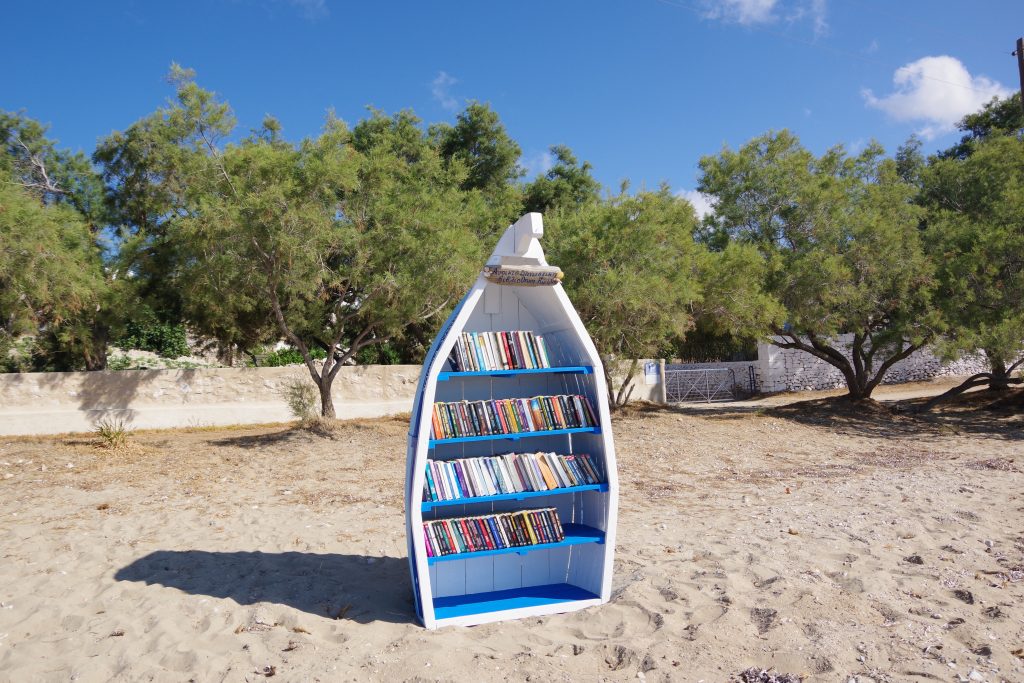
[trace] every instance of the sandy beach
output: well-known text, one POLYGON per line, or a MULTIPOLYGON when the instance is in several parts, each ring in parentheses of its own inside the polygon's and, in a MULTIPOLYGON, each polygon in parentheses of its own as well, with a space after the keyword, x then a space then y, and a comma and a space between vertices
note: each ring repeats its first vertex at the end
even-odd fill
MULTIPOLYGON (((281 425, 233 429, 157 431, 136 434, 125 452, 103 450, 90 435, 0 440, 0 681, 42 681, 727 681, 749 667, 770 667, 814 681, 1024 681, 1024 421, 980 410, 972 398, 925 421, 880 415, 825 415, 785 405, 808 396, 788 396, 755 402, 686 408, 629 410, 614 421, 622 490, 612 603, 572 614, 432 632, 415 623, 406 557, 402 492, 407 423, 401 420, 351 421, 327 437, 281 425)), ((877 395, 907 398, 907 387, 894 387, 877 395)))

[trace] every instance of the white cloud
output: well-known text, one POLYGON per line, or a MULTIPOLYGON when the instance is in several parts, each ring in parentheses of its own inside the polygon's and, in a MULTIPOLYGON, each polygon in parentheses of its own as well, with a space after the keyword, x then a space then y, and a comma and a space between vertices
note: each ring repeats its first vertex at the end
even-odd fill
POLYGON ((705 8, 704 17, 711 19, 715 19, 747 25, 770 22, 776 19, 773 12, 778 0, 705 0, 704 4, 705 8))
POLYGON ((518 163, 524 168, 526 179, 532 179, 541 174, 545 174, 553 167, 555 160, 554 156, 549 152, 545 151, 531 156, 522 155, 518 163))
POLYGON ((812 22, 815 37, 823 36, 828 33, 827 12, 827 0, 702 0, 703 16, 708 19, 749 26, 772 23, 782 17, 791 24, 808 19, 812 22))
POLYGON ((676 196, 686 199, 693 205, 699 219, 703 219, 706 216, 714 213, 714 198, 708 195, 703 194, 696 190, 689 190, 681 189, 675 192, 676 196))
POLYGON ((829 28, 826 17, 827 13, 827 9, 826 0, 811 0, 810 5, 810 12, 813 22, 815 36, 820 37, 827 34, 829 28))
POLYGON ((450 91, 451 87, 459 81, 444 71, 440 71, 431 84, 431 90, 433 98, 446 110, 454 110, 458 108, 458 100, 450 91))
POLYGON ((950 56, 933 56, 920 59, 897 69, 893 76, 894 92, 879 98, 869 89, 863 89, 862 94, 868 106, 883 111, 896 121, 907 122, 920 122, 925 125, 916 132, 928 140, 953 130, 957 122, 965 115, 979 109, 995 96, 1004 97, 1010 94, 1010 90, 1001 84, 984 76, 972 76, 959 60, 950 56))
POLYGON ((325 0, 288 0, 288 3, 301 10, 306 19, 311 20, 326 16, 330 13, 325 0))

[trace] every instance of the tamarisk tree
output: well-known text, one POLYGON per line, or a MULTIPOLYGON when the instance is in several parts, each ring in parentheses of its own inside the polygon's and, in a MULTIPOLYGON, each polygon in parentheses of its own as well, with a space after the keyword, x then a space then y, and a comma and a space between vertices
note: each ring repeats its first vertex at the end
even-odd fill
POLYGON ((177 101, 154 117, 175 129, 163 138, 177 149, 158 154, 175 162, 165 170, 173 190, 175 209, 160 222, 175 258, 174 279, 180 289, 186 318, 192 323, 227 335, 242 324, 287 339, 301 354, 309 374, 319 391, 322 416, 336 417, 330 391, 341 367, 363 348, 388 341, 414 322, 441 320, 472 277, 471 266, 478 262, 480 246, 468 229, 459 174, 448 170, 411 113, 389 118, 378 112, 351 131, 341 121, 329 116, 322 134, 295 144, 282 140, 278 123, 269 118, 256 133, 236 144, 220 144, 235 126, 229 107, 194 83, 189 72, 176 71, 177 101), (327 352, 323 362, 313 359, 314 347, 327 352))
POLYGON ((548 259, 565 271, 564 285, 606 366, 610 405, 614 409, 629 401, 629 389, 639 358, 650 357, 663 348, 666 339, 683 335, 692 325, 691 306, 701 297, 697 274, 703 249, 692 240, 696 221, 692 206, 663 187, 658 191, 629 195, 626 191, 602 201, 595 200, 578 207, 564 207, 545 217, 548 259), (617 390, 613 385, 613 368, 623 359, 632 361, 617 390))
POLYGON ((727 148, 717 155, 702 158, 699 191, 714 197, 715 213, 703 234, 715 250, 736 242, 756 246, 764 262, 763 269, 749 269, 756 277, 750 284, 751 290, 774 299, 781 308, 774 320, 755 316, 751 336, 772 337, 777 346, 802 350, 837 368, 843 374, 851 400, 867 399, 892 366, 933 339, 940 323, 931 301, 935 282, 932 264, 924 253, 919 234, 921 209, 913 203, 916 188, 901 178, 894 160, 883 158, 883 150, 874 143, 854 157, 838 146, 817 157, 803 147, 795 136, 786 131, 760 136, 735 151, 727 148), (853 335, 849 350, 837 341, 844 332, 853 335))
POLYGON ((964 352, 983 350, 990 366, 988 371, 975 374, 961 384, 926 404, 926 409, 944 399, 985 384, 992 391, 1004 391, 1023 380, 1013 374, 1024 362, 1024 190, 1024 140, 1011 134, 970 143, 966 153, 933 160, 924 173, 924 198, 930 210, 927 226, 929 248, 937 265, 942 295, 938 301, 950 325, 939 346, 947 357, 955 357, 964 352))

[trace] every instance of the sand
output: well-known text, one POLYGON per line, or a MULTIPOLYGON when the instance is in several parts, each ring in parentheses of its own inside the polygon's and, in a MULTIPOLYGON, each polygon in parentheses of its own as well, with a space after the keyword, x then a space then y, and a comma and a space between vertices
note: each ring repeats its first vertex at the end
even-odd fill
POLYGON ((129 450, 111 454, 83 436, 0 440, 0 681, 590 681, 726 681, 748 667, 772 668, 814 681, 1024 681, 1024 431, 1020 418, 984 414, 969 403, 923 424, 905 418, 830 416, 808 411, 773 412, 798 396, 737 405, 633 411, 614 420, 622 484, 619 536, 612 603, 582 612, 474 627, 426 631, 414 621, 405 548, 402 502, 406 424, 398 419, 347 423, 329 438, 279 425, 255 428, 137 433, 129 450))

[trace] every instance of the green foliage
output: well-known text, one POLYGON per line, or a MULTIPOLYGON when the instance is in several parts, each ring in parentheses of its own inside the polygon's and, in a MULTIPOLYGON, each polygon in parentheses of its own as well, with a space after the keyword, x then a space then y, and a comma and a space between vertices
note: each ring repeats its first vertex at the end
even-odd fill
POLYGON ((751 264, 749 251, 741 259, 756 277, 749 286, 775 302, 779 314, 753 317, 743 333, 760 338, 774 333, 783 336, 782 346, 804 350, 836 366, 845 376, 852 398, 867 398, 890 366, 933 338, 940 324, 931 301, 935 283, 932 264, 924 254, 918 228, 923 212, 913 203, 915 187, 900 177, 895 160, 883 159, 881 147, 873 144, 857 156, 849 156, 839 146, 816 158, 788 131, 763 135, 735 151, 726 149, 716 156, 702 158, 699 190, 716 198, 715 218, 706 239, 720 250, 731 244, 755 246, 763 263, 751 264), (854 333, 852 361, 843 356, 831 340, 843 333, 854 333))
POLYGON ((599 199, 601 187, 597 180, 592 177, 592 165, 588 162, 580 163, 570 149, 563 145, 551 146, 550 151, 556 160, 551 169, 528 184, 525 189, 524 211, 546 213, 559 208, 569 209, 581 207, 599 199))
POLYGON ((48 362, 45 341, 55 339, 66 348, 73 348, 87 334, 77 323, 82 315, 95 308, 101 300, 105 286, 98 253, 93 244, 88 227, 78 212, 64 204, 44 205, 27 191, 11 184, 0 184, 0 350, 8 348, 25 334, 37 337, 33 365, 45 368, 48 362))
MULTIPOLYGON (((266 367, 277 367, 301 364, 305 362, 303 355, 299 350, 287 347, 273 351, 260 359, 260 365, 266 367)), ((326 352, 322 349, 316 348, 309 349, 310 356, 316 360, 323 360, 326 356, 326 352)))
POLYGON ((282 393, 291 413, 295 418, 305 422, 309 420, 315 416, 314 406, 319 397, 316 388, 308 382, 297 378, 287 382, 283 388, 282 393))
POLYGON ((392 365, 401 364, 405 362, 399 349, 394 345, 390 343, 383 343, 385 344, 365 347, 358 352, 355 356, 356 363, 360 365, 392 365))
POLYGON ((524 173, 518 162, 521 152, 519 145, 511 139, 496 113, 487 104, 471 103, 457 118, 455 125, 439 124, 431 127, 430 133, 439 152, 444 159, 458 161, 466 167, 466 175, 460 186, 465 190, 476 189, 491 193, 505 194, 524 173))
POLYGON ((135 369, 135 363, 130 356, 122 354, 108 358, 106 369, 113 371, 122 371, 131 369, 135 369))
MULTIPOLYGON (((666 339, 683 336, 692 324, 691 307, 700 297, 700 287, 695 277, 703 252, 694 241, 695 217, 691 206, 664 187, 656 192, 642 192, 632 196, 624 192, 605 201, 589 203, 574 211, 558 211, 548 216, 545 222, 548 261, 561 267, 565 273, 564 286, 602 356, 607 360, 649 357, 663 347, 666 339)), ((617 405, 625 398, 620 391, 614 400, 617 405)))
POLYGON ((152 311, 145 311, 142 315, 127 322, 124 334, 117 339, 118 346, 125 349, 134 349, 154 352, 165 358, 176 358, 189 355, 190 351, 187 339, 187 333, 184 325, 158 321, 152 311))
POLYGON ((20 312, 5 320, 0 336, 8 335, 7 341, 0 341, 0 346, 9 345, 12 327, 35 336, 30 368, 40 370, 94 369, 103 367, 108 330, 117 319, 118 297, 124 286, 113 281, 101 258, 103 243, 99 232, 106 220, 102 183, 84 155, 57 149, 55 142, 46 137, 46 127, 22 115, 0 111, 0 183, 3 187, 2 201, 11 213, 0 218, 0 249, 8 248, 4 266, 20 261, 22 267, 33 262, 42 270, 17 273, 0 274, 0 298, 16 292, 20 299, 20 312), (20 233, 4 241, 4 232, 15 229, 20 233))
POLYGON ((81 153, 72 153, 56 148, 55 142, 46 137, 47 127, 21 114, 0 111, 0 143, 4 152, 0 157, 0 175, 18 185, 44 205, 65 205, 77 211, 91 231, 97 230, 104 220, 103 187, 100 177, 94 172, 88 159, 81 153))
POLYGON ((175 102, 134 125, 127 136, 116 137, 104 157, 122 183, 139 178, 143 196, 138 205, 122 200, 120 207, 137 212, 134 243, 141 272, 149 262, 163 264, 149 270, 155 281, 173 285, 179 293, 181 313, 198 332, 248 350, 282 335, 299 351, 314 382, 324 389, 324 416, 333 416, 329 387, 341 366, 362 349, 402 336, 411 324, 439 324, 472 278, 483 252, 472 228, 492 212, 477 191, 465 192, 466 165, 446 162, 411 111, 389 117, 378 111, 351 131, 339 120, 329 117, 321 135, 293 144, 281 140, 279 126, 270 118, 261 130, 236 144, 220 145, 235 125, 229 107, 191 81, 191 74, 177 68, 171 75, 177 91, 175 102), (314 365, 313 348, 329 349, 322 365, 314 365))
POLYGON ((974 139, 967 154, 945 155, 932 161, 924 175, 924 199, 929 208, 926 242, 938 269, 941 296, 936 299, 949 324, 949 329, 940 347, 948 359, 980 348, 984 350, 992 366, 994 385, 1006 386, 1008 369, 1024 350, 1024 221, 1024 140, 1010 135, 974 139))
POLYGON ((995 97, 980 110, 964 117, 957 126, 964 134, 958 144, 941 153, 940 157, 963 159, 971 154, 975 143, 1002 136, 1018 134, 1024 129, 1024 110, 1021 106, 1020 93, 1015 93, 1005 98, 995 97))
POLYGON ((684 363, 752 361, 757 359, 757 340, 753 338, 741 338, 728 334, 715 334, 699 324, 687 334, 684 340, 678 340, 667 349, 663 355, 670 358, 677 358, 684 363))

